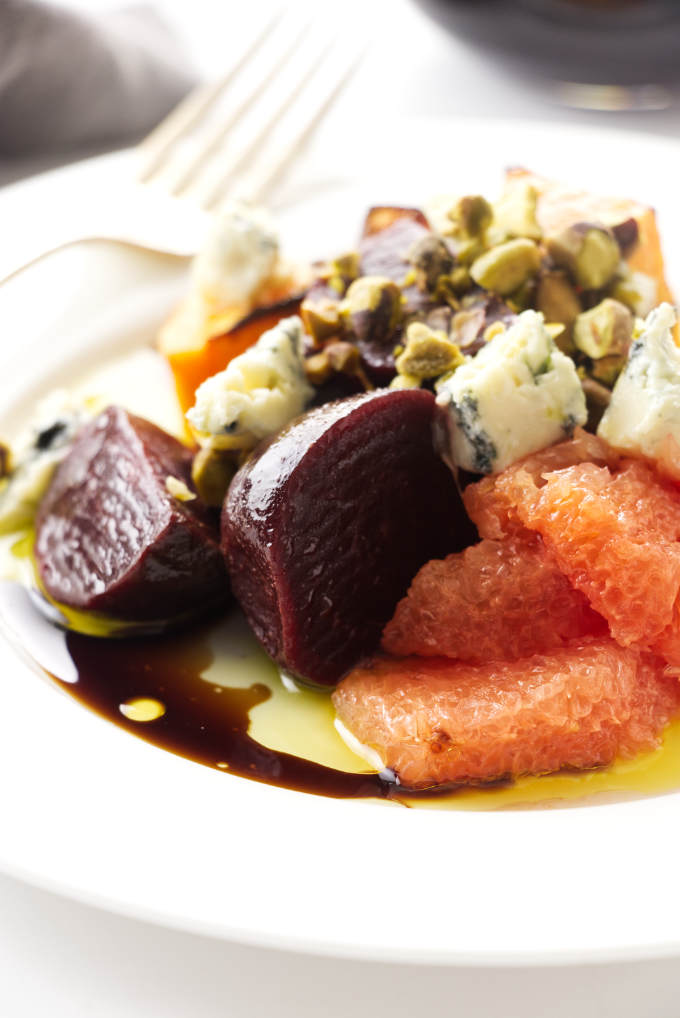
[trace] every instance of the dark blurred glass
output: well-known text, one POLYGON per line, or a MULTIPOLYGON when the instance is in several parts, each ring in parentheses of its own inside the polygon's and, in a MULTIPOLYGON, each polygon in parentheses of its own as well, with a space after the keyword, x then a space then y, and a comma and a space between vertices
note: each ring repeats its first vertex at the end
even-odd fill
POLYGON ((415 0, 431 16, 460 36, 485 48, 497 58, 554 80, 601 85, 634 85, 661 84, 680 79, 680 0, 415 0))

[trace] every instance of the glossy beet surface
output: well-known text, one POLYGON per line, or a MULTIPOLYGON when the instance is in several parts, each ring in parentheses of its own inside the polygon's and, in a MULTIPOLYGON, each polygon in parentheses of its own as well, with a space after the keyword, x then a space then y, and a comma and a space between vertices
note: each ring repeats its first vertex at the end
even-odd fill
POLYGON ((429 392, 418 390, 383 390, 345 399, 313 410, 257 450, 233 481, 222 514, 222 538, 234 590, 258 639, 284 670, 315 684, 333 684, 379 643, 381 631, 417 570, 428 560, 459 549, 474 539, 452 475, 434 448, 441 414, 429 392))
POLYGON ((67 606, 131 621, 164 620, 194 614, 224 598, 229 585, 213 519, 198 500, 180 501, 165 487, 168 475, 190 485, 192 451, 151 423, 111 406, 85 428, 57 470, 40 507, 36 523, 35 553, 41 581, 50 597, 67 606))

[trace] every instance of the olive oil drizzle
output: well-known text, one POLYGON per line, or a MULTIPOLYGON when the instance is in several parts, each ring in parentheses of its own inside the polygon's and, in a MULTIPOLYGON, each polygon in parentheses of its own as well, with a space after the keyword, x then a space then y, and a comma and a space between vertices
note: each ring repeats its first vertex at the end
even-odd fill
MULTIPOLYGON (((282 721, 281 706, 297 732, 300 724, 321 725, 323 739, 335 738, 330 714, 302 711, 305 701, 309 707, 311 693, 285 693, 270 667, 263 670, 246 644, 223 667, 222 655, 235 642, 228 620, 207 622, 175 634, 108 639, 59 630, 40 613, 26 586, 18 582, 0 582, 0 626, 11 641, 66 694, 133 735, 173 753, 222 772, 294 790, 338 798, 389 800, 407 806, 480 810, 555 806, 586 800, 592 802, 667 793, 680 787, 680 718, 670 725, 664 735, 664 745, 656 750, 597 770, 520 778, 512 782, 499 781, 480 787, 439 788, 417 793, 403 789, 390 774, 339 769, 294 752, 266 746, 251 734, 252 727, 267 741, 282 721), (271 708, 267 726, 251 716, 271 708)), ((340 763, 340 767, 351 767, 351 753, 340 763)), ((302 750, 315 756, 319 745, 302 750)))
POLYGON ((77 671, 78 681, 65 687, 67 692, 88 707, 132 733, 158 746, 199 763, 251 779, 291 789, 340 798, 387 797, 392 785, 377 774, 354 774, 332 769, 318 763, 268 748, 250 737, 250 711, 272 695, 266 685, 258 683, 246 688, 217 687, 200 679, 212 660, 205 628, 173 636, 108 640, 68 633, 66 637, 67 649, 77 671), (119 707, 127 701, 140 698, 159 701, 166 708, 162 716, 143 724, 127 718, 119 707))

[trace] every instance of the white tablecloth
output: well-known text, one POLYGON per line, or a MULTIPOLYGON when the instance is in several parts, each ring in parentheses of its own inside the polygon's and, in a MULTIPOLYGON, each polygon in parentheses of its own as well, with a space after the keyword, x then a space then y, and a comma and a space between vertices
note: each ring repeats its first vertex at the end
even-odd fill
MULTIPOLYGON (((620 1018, 677 1018, 680 968, 675 961, 570 969, 488 971, 412 968, 304 957, 234 945, 177 932, 105 913, 0 876, 0 1018, 218 1018, 307 1018, 365 1018, 388 1014, 395 1018, 431 1013, 457 1014, 464 1018, 596 1018, 615 1015, 620 1018)), ((547 92, 508 76, 491 61, 439 32, 405 0, 349 0, 344 4, 327 4, 329 16, 353 19, 358 31, 378 29, 370 54, 323 128, 331 138, 336 129, 345 144, 353 122, 396 109, 408 114, 459 114, 611 125, 673 135, 680 134, 677 94, 668 108, 657 112, 613 114, 579 112, 555 106, 547 92)), ((158 5, 178 27, 196 64, 205 74, 218 73, 234 19, 255 23, 276 4, 267 0, 252 0, 248 5, 212 0, 158 0, 158 5)), ((45 167, 42 160, 0 165, 0 184, 45 167)), ((71 0, 76 6, 102 9, 112 5, 104 0, 71 0)))

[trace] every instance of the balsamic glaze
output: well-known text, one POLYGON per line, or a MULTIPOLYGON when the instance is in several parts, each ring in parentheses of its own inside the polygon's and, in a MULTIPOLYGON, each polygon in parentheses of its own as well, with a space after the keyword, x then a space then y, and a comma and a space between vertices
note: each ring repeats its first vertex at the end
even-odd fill
POLYGON ((270 690, 262 683, 244 689, 214 686, 200 677, 212 660, 205 628, 191 630, 176 636, 109 640, 70 633, 66 636, 67 648, 79 677, 75 684, 62 684, 68 693, 85 705, 134 734, 160 747, 205 765, 219 768, 240 776, 286 788, 340 798, 387 797, 393 786, 378 775, 348 773, 265 747, 249 735, 249 711, 270 697, 270 690), (162 716, 153 721, 140 724, 121 715, 120 706, 130 699, 148 698, 160 701, 167 708, 162 716))
POLYGON ((212 768, 281 787, 338 798, 387 798, 393 796, 399 786, 374 773, 363 774, 340 771, 290 754, 265 747, 249 735, 249 712, 272 695, 266 685, 257 683, 246 689, 215 686, 201 677, 214 658, 208 640, 217 623, 192 627, 174 635, 108 639, 59 630, 37 611, 27 589, 17 583, 0 583, 0 610, 10 636, 25 652, 30 648, 32 660, 70 696, 123 729, 159 747, 212 768), (157 719, 141 723, 125 716, 120 707, 139 699, 158 700, 166 709, 157 719))

